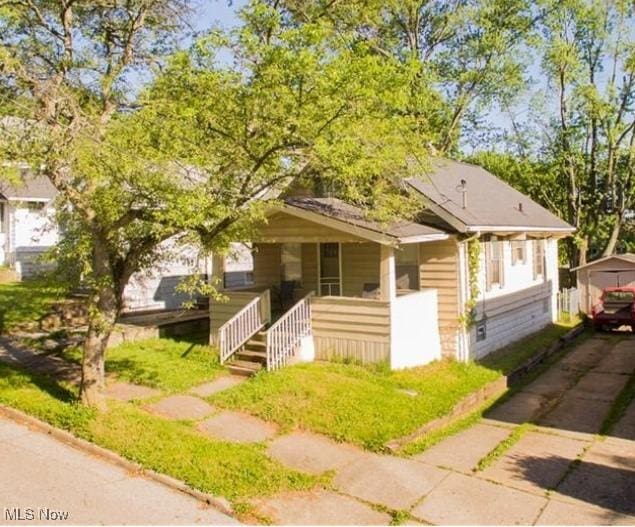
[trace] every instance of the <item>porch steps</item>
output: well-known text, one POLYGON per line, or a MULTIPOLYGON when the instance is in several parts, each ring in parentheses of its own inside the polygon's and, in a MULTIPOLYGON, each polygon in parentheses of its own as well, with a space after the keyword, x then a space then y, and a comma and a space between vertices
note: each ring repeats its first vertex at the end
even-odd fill
POLYGON ((252 376, 265 368, 267 359, 266 350, 266 333, 261 331, 252 337, 240 350, 235 353, 234 357, 227 365, 229 369, 233 374, 247 376, 252 376))

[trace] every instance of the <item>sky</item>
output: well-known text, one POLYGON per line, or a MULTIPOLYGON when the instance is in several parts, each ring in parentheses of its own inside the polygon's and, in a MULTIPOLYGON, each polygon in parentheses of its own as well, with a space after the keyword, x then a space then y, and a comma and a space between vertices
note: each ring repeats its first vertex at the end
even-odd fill
POLYGON ((228 0, 199 0, 200 6, 197 10, 197 16, 194 22, 197 30, 202 30, 210 27, 214 24, 219 24, 224 27, 227 28, 237 25, 238 20, 236 16, 236 12, 241 6, 245 5, 246 0, 235 0, 230 3, 228 0))

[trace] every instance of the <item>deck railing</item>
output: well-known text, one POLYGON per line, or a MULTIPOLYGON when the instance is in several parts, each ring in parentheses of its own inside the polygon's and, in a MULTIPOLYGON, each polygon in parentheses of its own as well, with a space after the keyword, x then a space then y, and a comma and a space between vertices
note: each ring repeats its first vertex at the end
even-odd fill
POLYGON ((311 334, 311 297, 315 293, 311 292, 299 301, 277 321, 269 329, 266 334, 267 366, 268 371, 276 370, 284 366, 293 354, 295 349, 299 344, 301 339, 311 334))
POLYGON ((218 339, 220 351, 220 363, 222 364, 270 321, 270 292, 267 290, 260 295, 252 300, 235 315, 218 329, 218 339))

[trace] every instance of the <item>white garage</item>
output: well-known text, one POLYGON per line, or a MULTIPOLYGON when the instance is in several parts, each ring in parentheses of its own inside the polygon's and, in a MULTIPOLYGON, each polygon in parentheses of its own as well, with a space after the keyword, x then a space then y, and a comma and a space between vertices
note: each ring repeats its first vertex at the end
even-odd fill
POLYGON ((631 253, 625 253, 611 256, 599 259, 574 269, 577 273, 577 286, 580 292, 580 300, 581 308, 584 313, 590 313, 592 308, 599 300, 602 290, 607 287, 635 287, 635 254, 631 253))

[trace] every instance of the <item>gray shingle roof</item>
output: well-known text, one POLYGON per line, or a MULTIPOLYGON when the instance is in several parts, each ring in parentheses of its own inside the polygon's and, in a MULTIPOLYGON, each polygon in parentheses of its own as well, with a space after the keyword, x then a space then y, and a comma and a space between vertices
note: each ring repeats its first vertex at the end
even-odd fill
POLYGON ((287 198, 284 203, 288 206, 295 207, 353 225, 371 231, 401 240, 425 236, 445 236, 445 232, 433 227, 404 220, 383 224, 367 219, 362 210, 335 198, 301 197, 303 198, 287 198))
POLYGON ((500 179, 478 166, 446 159, 435 158, 431 162, 431 168, 421 178, 408 178, 406 182, 444 212, 457 220, 469 230, 491 231, 502 230, 507 227, 517 230, 574 231, 573 227, 500 179), (465 181, 467 207, 463 208, 463 194, 461 187, 461 180, 465 181))
POLYGON ((41 200, 53 200, 58 193, 48 178, 43 176, 35 176, 27 174, 24 175, 20 185, 14 185, 0 181, 0 194, 4 199, 41 200))

